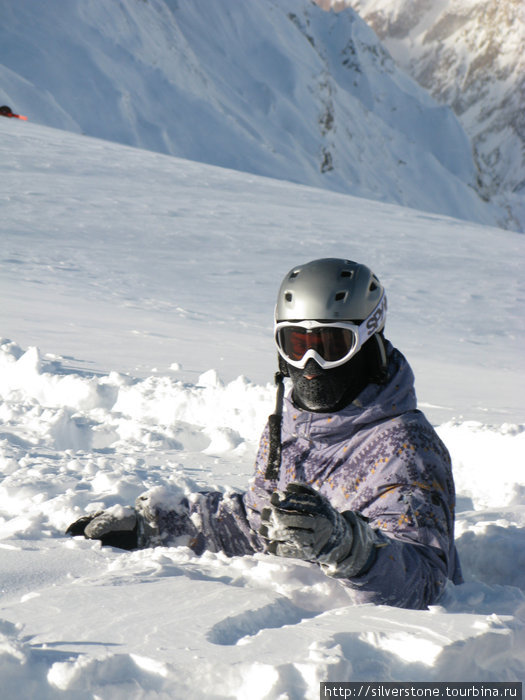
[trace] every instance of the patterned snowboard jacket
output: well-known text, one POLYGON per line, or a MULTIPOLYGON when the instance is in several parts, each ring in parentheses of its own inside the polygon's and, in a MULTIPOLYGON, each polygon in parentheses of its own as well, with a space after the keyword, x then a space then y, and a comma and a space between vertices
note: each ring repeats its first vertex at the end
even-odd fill
POLYGON ((160 541, 185 541, 198 553, 205 550, 222 551, 231 556, 264 551, 263 541, 258 534, 261 510, 268 505, 272 492, 296 481, 310 484, 326 496, 338 511, 354 510, 368 518, 370 526, 378 531, 380 543, 374 563, 364 574, 341 581, 352 589, 356 603, 373 603, 412 608, 424 608, 438 601, 448 579, 461 583, 461 573, 454 542, 454 512, 455 492, 449 453, 424 415, 417 409, 412 370, 401 353, 388 345, 389 364, 388 379, 385 385, 370 384, 351 405, 333 414, 307 412, 295 407, 289 397, 285 398, 282 428, 282 461, 278 480, 265 480, 268 455, 268 425, 264 430, 257 455, 255 474, 246 493, 204 492, 184 499, 175 507, 151 501, 146 493, 136 505, 154 517, 160 541))

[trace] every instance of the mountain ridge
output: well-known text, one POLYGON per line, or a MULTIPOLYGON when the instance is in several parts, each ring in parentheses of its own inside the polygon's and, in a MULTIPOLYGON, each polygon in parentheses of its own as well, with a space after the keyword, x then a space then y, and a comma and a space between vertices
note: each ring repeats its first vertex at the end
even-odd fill
POLYGON ((498 203, 507 213, 507 227, 525 231, 525 52, 525 13, 522 0, 501 0, 495 3, 484 0, 443 0, 439 4, 422 0, 316 0, 325 9, 354 9, 374 30, 396 62, 440 103, 450 105, 471 139, 479 175, 479 190, 485 198, 498 203))

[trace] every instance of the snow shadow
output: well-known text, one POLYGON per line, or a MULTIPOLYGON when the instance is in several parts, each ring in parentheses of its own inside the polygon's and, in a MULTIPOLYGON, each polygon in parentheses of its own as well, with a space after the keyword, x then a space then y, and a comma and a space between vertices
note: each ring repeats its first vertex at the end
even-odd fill
POLYGON ((267 629, 275 629, 298 624, 304 620, 315 617, 325 611, 307 611, 294 604, 287 599, 283 598, 258 609, 246 611, 238 615, 228 617, 213 626, 207 634, 208 641, 214 644, 227 646, 236 644, 241 640, 247 637, 253 637, 261 631, 267 629))
POLYGON ((518 588, 525 592, 525 528, 512 525, 503 526, 492 523, 482 524, 483 530, 479 532, 469 530, 462 534, 456 541, 465 579, 479 581, 490 585, 513 586, 518 588))

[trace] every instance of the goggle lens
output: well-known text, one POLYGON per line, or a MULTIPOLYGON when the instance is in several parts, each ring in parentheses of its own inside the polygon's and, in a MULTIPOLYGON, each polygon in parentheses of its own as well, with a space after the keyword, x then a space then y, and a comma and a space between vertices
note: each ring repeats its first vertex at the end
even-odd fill
POLYGON ((357 343, 357 334, 348 328, 324 326, 312 329, 306 329, 299 326, 288 326, 278 330, 278 343, 284 354, 294 362, 299 362, 309 350, 313 350, 321 356, 326 362, 336 362, 347 356, 357 343))

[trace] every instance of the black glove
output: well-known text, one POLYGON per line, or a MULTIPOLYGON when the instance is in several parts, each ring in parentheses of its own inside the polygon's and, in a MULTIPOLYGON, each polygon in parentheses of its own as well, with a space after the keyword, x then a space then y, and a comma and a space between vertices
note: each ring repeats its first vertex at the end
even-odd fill
POLYGON ((129 507, 125 508, 119 507, 103 511, 99 511, 93 514, 81 517, 67 528, 66 533, 72 536, 79 536, 83 535, 88 539, 96 539, 101 541, 102 545, 115 547, 126 550, 138 549, 138 520, 136 511, 129 507))
POLYGON ((373 561, 375 546, 379 544, 379 538, 363 517, 351 511, 340 513, 336 511, 327 499, 310 486, 300 483, 290 483, 284 492, 275 491, 270 498, 271 506, 262 510, 259 532, 267 541, 267 551, 278 556, 296 558, 318 563, 326 574, 334 577, 345 578, 358 575, 373 561))

